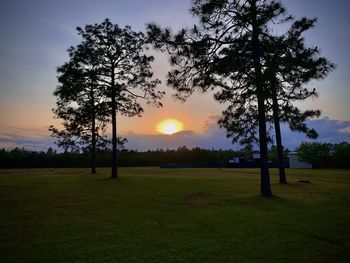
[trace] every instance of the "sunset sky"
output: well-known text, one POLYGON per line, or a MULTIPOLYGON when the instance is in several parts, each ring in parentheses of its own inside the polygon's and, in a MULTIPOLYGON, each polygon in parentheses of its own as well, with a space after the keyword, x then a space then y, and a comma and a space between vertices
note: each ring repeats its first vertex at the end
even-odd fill
MULTIPOLYGON (((56 68, 67 60, 67 48, 72 45, 76 45, 80 40, 75 31, 75 27, 93 23, 101 23, 106 17, 122 26, 129 25, 135 30, 144 30, 146 22, 154 22, 160 25, 169 27, 176 31, 182 27, 192 26, 195 22, 189 12, 191 0, 149 0, 71 1, 65 0, 59 1, 37 0, 26 1, 12 0, 3 0, 1 5, 0 28, 1 37, 0 52, 0 147, 24 147, 35 150, 45 150, 54 143, 47 129, 50 124, 58 124, 59 120, 54 120, 51 110, 55 105, 55 98, 52 94, 57 85, 56 68)), ((320 98, 302 103, 301 108, 318 108, 322 110, 322 119, 309 121, 310 126, 318 129, 321 141, 333 142, 350 141, 350 55, 349 48, 350 38, 349 19, 350 1, 344 0, 331 1, 327 0, 288 0, 283 1, 289 13, 298 18, 302 16, 319 17, 316 27, 305 35, 308 45, 316 45, 321 48, 322 54, 338 66, 324 81, 310 83, 309 87, 315 87, 319 92, 320 98)), ((225 136, 225 132, 217 127, 216 122, 223 108, 212 98, 211 94, 195 94, 185 103, 178 102, 172 97, 173 91, 165 85, 165 77, 169 67, 167 56, 156 52, 153 67, 156 77, 162 80, 160 88, 167 93, 163 101, 164 107, 160 109, 145 106, 143 117, 130 118, 120 117, 118 121, 119 133, 130 140, 126 147, 142 150, 161 148, 176 148, 183 145, 192 147, 236 149, 225 136), (175 119, 183 123, 183 131, 173 135, 160 135, 156 125, 165 119, 175 119)), ((293 148, 306 138, 299 134, 291 136, 287 128, 283 127, 284 144, 289 148, 293 148)))

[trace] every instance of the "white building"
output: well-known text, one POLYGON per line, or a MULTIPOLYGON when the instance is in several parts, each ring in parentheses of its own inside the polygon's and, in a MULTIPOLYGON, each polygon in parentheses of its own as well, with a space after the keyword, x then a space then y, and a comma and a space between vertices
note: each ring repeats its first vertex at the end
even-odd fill
POLYGON ((253 155, 253 159, 260 159, 260 153, 254 153, 253 155))
POLYGON ((230 164, 239 164, 240 162, 240 161, 239 157, 234 157, 228 161, 230 164))
POLYGON ((288 154, 289 158, 289 167, 292 168, 312 168, 312 164, 311 164, 304 162, 300 161, 296 152, 291 152, 288 154))

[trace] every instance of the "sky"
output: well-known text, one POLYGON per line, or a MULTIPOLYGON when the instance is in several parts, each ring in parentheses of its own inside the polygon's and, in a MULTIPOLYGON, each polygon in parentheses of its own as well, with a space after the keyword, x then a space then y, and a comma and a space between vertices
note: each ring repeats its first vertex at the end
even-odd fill
MULTIPOLYGON (((80 40, 75 31, 76 26, 102 22, 107 17, 121 26, 129 25, 135 30, 144 30, 146 22, 154 22, 160 25, 169 27, 176 31, 183 27, 190 27, 196 22, 189 12, 191 0, 134 0, 86 1, 80 0, 70 1, 30 0, 26 1, 12 0, 2 0, 0 17, 0 147, 10 148, 23 147, 35 150, 45 150, 54 143, 47 129, 50 124, 59 125, 60 121, 54 118, 51 110, 55 105, 55 98, 52 94, 57 85, 56 68, 68 60, 66 51, 70 46, 78 44, 80 40)), ((315 81, 308 84, 309 88, 316 88, 320 97, 297 105, 303 109, 318 108, 323 112, 319 120, 309 120, 308 124, 319 131, 319 140, 326 142, 350 141, 350 61, 349 57, 350 29, 350 19, 348 13, 350 9, 350 1, 344 0, 331 1, 327 0, 286 0, 282 2, 290 13, 297 19, 303 16, 319 18, 316 27, 305 34, 307 44, 320 47, 322 54, 336 64, 337 68, 324 81, 315 81)), ((170 67, 166 55, 156 52, 152 66, 156 77, 162 80, 160 88, 166 92, 162 109, 145 106, 142 118, 137 117, 129 118, 118 116, 118 133, 129 139, 126 148, 144 150, 160 148, 176 148, 183 145, 206 148, 239 149, 225 135, 225 131, 218 128, 216 122, 224 107, 213 100, 212 94, 195 93, 186 103, 180 103, 173 98, 174 91, 165 85, 165 77, 170 67), (177 119, 183 123, 183 131, 174 135, 161 135, 156 129, 158 123, 167 118, 177 119)), ((307 139, 301 134, 293 134, 284 125, 282 133, 285 146, 291 149, 295 148, 300 142, 307 139)))

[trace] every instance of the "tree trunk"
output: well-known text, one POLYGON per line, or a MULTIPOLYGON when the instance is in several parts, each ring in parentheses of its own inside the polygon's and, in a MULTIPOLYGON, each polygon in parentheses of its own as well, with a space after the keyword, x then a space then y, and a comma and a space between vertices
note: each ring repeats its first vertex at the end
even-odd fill
POLYGON ((91 174, 96 174, 96 126, 95 122, 96 116, 95 109, 94 92, 92 87, 91 89, 90 95, 91 97, 91 116, 92 120, 91 133, 92 136, 91 141, 91 174))
POLYGON ((91 156, 91 174, 96 174, 96 134, 95 119, 93 119, 92 122, 92 139, 91 156))
MULTIPOLYGON (((116 118, 116 111, 115 106, 112 106, 112 172, 111 177, 114 178, 118 178, 117 155, 117 137, 116 118)), ((112 99, 112 103, 115 104, 115 99, 116 98, 112 99)))
POLYGON ((266 123, 265 108, 264 99, 262 98, 258 98, 258 104, 259 132, 259 139, 260 153, 261 175, 261 195, 266 197, 271 196, 272 196, 272 193, 270 183, 269 169, 268 158, 267 142, 266 127, 266 123))
POLYGON ((117 126, 116 117, 116 91, 114 75, 114 68, 112 71, 111 80, 112 88, 111 96, 112 122, 112 169, 111 178, 118 178, 117 149, 117 129, 116 124, 117 126))
POLYGON ((282 184, 287 184, 284 162, 283 149, 282 141, 281 136, 280 122, 279 115, 279 108, 278 106, 277 93, 273 94, 273 114, 275 130, 276 141, 277 149, 278 160, 279 176, 279 183, 282 184))
POLYGON ((264 84, 262 81, 261 64, 260 60, 261 56, 261 49, 259 39, 259 30, 256 19, 257 17, 256 0, 252 0, 251 4, 252 12, 252 53, 254 65, 255 73, 255 78, 256 92, 258 104, 258 110, 259 132, 260 160, 261 174, 261 195, 265 197, 272 196, 272 193, 270 183, 269 169, 268 162, 267 139, 266 129, 265 100, 266 94, 265 96, 264 84))
MULTIPOLYGON (((91 166, 91 174, 96 174, 96 136, 95 131, 93 131, 92 136, 92 145, 91 166)), ((95 130, 95 128, 92 129, 95 130)))

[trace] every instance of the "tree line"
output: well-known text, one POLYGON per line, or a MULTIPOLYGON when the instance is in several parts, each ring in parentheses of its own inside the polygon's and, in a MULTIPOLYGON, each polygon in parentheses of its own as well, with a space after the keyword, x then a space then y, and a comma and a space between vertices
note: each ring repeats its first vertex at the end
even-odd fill
MULTIPOLYGON (((234 157, 251 157, 252 151, 243 149, 239 151, 227 150, 211 150, 198 148, 188 149, 185 145, 175 150, 163 149, 151 150, 142 152, 134 150, 130 150, 124 149, 118 150, 118 160, 119 166, 129 167, 136 166, 159 166, 163 164, 176 163, 208 163, 225 164, 230 159, 234 157)), ((16 148, 12 150, 0 149, 0 168, 43 168, 76 167, 90 167, 91 163, 91 152, 82 152, 74 151, 58 152, 50 148, 46 151, 32 151, 24 149, 16 148)), ((102 149, 97 151, 96 158, 96 167, 109 167, 112 160, 112 149, 102 149)))
MULTIPOLYGON (((246 147, 236 151, 232 150, 226 150, 202 149, 197 147, 190 149, 185 146, 182 146, 175 150, 163 149, 144 151, 140 151, 124 149, 118 150, 118 162, 121 167, 134 167, 157 166, 174 163, 213 166, 218 166, 227 167, 229 160, 235 157, 247 158, 251 158, 254 153, 259 153, 251 148, 246 147)), ((17 148, 10 150, 0 149, 0 169, 21 168, 58 168, 81 167, 89 167, 91 164, 91 153, 74 151, 58 152, 50 148, 46 151, 32 151, 21 148, 17 148)), ((314 168, 350 168, 350 144, 346 142, 335 144, 315 142, 303 142, 296 149, 300 160, 312 164, 314 168)), ((112 159, 112 153, 111 149, 101 149, 97 151, 96 160, 96 167, 109 167, 112 159)), ((277 147, 274 145, 269 148, 268 153, 270 166, 279 167, 277 147)), ((286 148, 283 153, 285 162, 287 160, 289 151, 286 148)))
POLYGON ((350 145, 348 142, 344 142, 337 144, 326 143, 312 142, 303 142, 297 149, 297 153, 300 160, 309 163, 313 165, 313 168, 333 167, 340 168, 350 168, 350 145))
POLYGON ((147 25, 146 32, 135 32, 128 26, 122 28, 107 19, 100 24, 88 25, 77 30, 82 39, 80 44, 68 50, 69 61, 57 69, 59 84, 54 94, 57 98, 57 106, 54 110, 55 115, 63 121, 63 130, 51 126, 52 135, 58 138, 58 144, 67 149, 83 147, 91 154, 92 173, 95 173, 96 153, 99 147, 108 144, 112 144, 111 177, 118 178, 118 140, 121 144, 124 140, 117 137, 117 114, 129 116, 141 115, 143 111, 140 99, 158 107, 162 106, 161 102, 164 92, 157 89, 161 81, 153 78, 151 62, 155 59, 146 52, 150 44, 155 49, 168 54, 172 67, 167 77, 167 85, 173 88, 178 99, 184 101, 195 92, 213 92, 215 101, 228 106, 223 112, 218 124, 227 131, 227 136, 244 145, 258 143, 261 159, 261 196, 272 196, 269 177, 268 142, 274 129, 276 139, 280 181, 281 185, 287 183, 284 165, 283 145, 280 128, 280 122, 286 122, 293 131, 305 133, 309 138, 317 138, 317 132, 305 124, 306 119, 321 116, 318 109, 301 110, 293 103, 317 96, 316 89, 309 90, 305 85, 312 80, 324 79, 335 67, 333 63, 321 56, 319 47, 306 46, 303 34, 315 26, 316 19, 304 18, 296 19, 289 14, 280 2, 264 0, 193 0, 191 14, 200 21, 190 28, 183 28, 176 34, 169 28, 152 23, 147 25), (105 134, 105 128, 111 123, 112 141, 107 141, 105 134))

